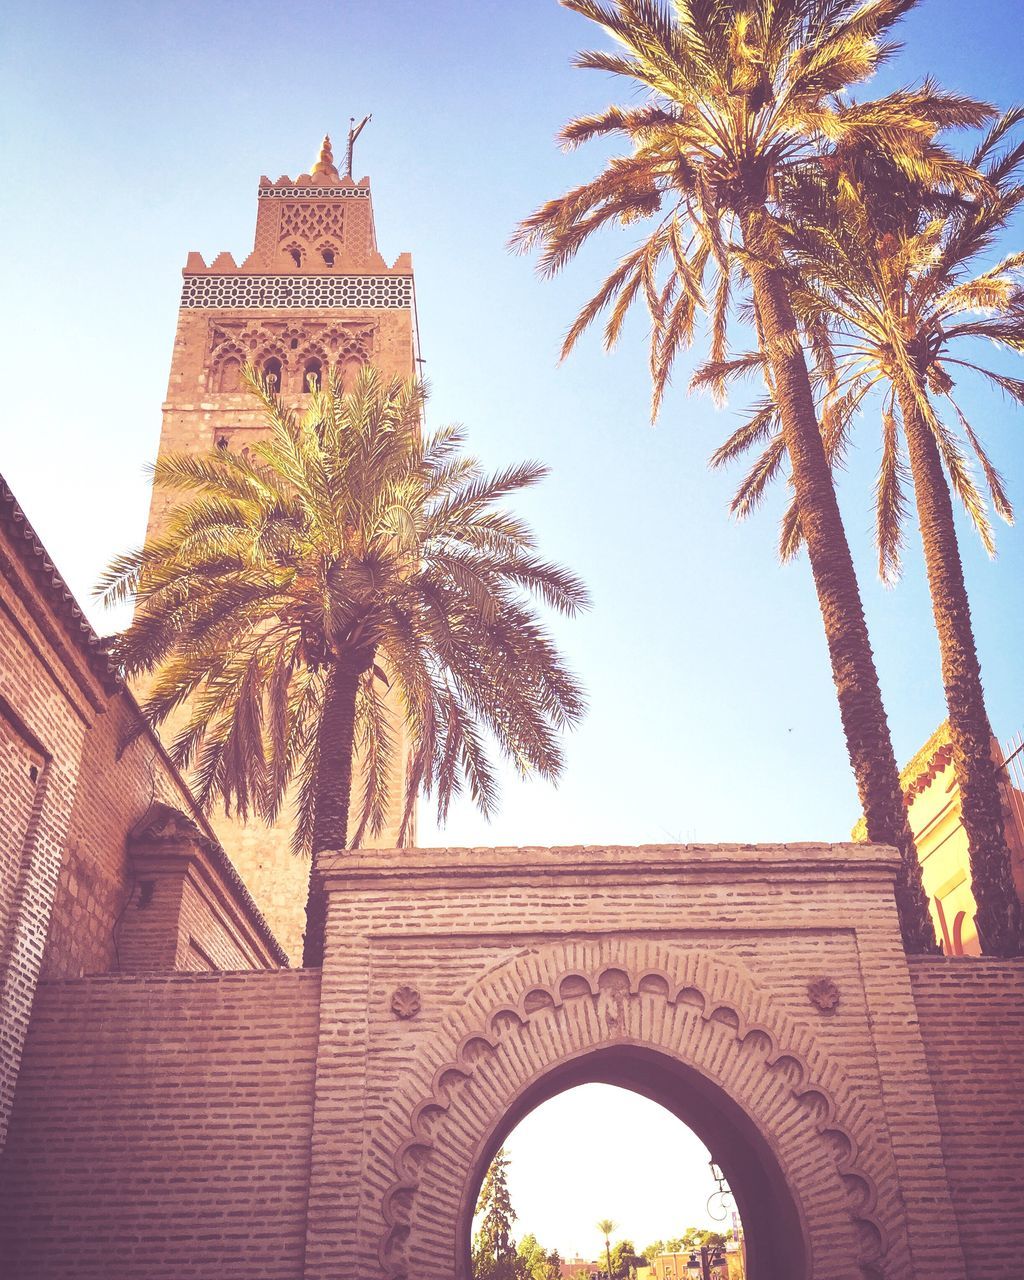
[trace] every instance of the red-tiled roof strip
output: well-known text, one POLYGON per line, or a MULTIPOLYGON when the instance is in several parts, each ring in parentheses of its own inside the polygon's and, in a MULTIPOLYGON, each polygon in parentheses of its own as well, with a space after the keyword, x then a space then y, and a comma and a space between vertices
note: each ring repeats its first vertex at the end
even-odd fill
POLYGON ((941 773, 952 763, 953 751, 951 744, 945 744, 935 749, 924 770, 915 776, 913 780, 904 787, 905 800, 908 804, 918 795, 922 794, 936 777, 941 773))
MULTIPOLYGON (((24 552, 24 563, 43 589, 58 616, 65 622, 73 640, 77 641, 93 672, 106 692, 127 697, 137 713, 141 715, 134 697, 108 654, 105 641, 96 635, 63 578, 53 563, 4 477, 0 474, 0 519, 12 534, 13 545, 24 552)), ((147 726, 146 732, 158 748, 172 774, 180 781, 196 822, 203 832, 206 850, 233 889, 250 920, 278 963, 287 968, 289 960, 250 894, 229 856, 218 841, 185 781, 171 760, 155 732, 147 726)))
POLYGON ((924 792, 934 779, 952 762, 953 752, 948 721, 943 721, 913 757, 900 771, 900 783, 907 806, 918 795, 924 792))

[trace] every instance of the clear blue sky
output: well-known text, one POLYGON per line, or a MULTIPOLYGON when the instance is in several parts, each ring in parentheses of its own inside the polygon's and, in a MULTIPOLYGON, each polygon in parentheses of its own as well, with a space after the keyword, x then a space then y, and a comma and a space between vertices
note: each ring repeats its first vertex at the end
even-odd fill
MULTIPOLYGON (((141 540, 148 496, 141 468, 155 453, 186 251, 246 253, 252 244, 258 178, 307 170, 325 128, 340 139, 351 114, 375 115, 359 144, 356 170, 373 178, 379 242, 386 256, 413 251, 433 421, 463 420, 476 450, 493 467, 530 455, 550 463, 553 477, 525 503, 547 553, 578 569, 594 591, 593 614, 558 630, 591 695, 592 713, 571 742, 563 787, 509 785, 502 814, 489 828, 461 808, 440 838, 424 813, 421 841, 488 844, 845 838, 858 813, 806 561, 782 570, 773 557, 778 506, 740 526, 725 515, 734 475, 708 474, 704 462, 736 418, 686 394, 683 370, 657 429, 649 427, 643 323, 633 324, 615 356, 604 356, 595 337, 559 368, 557 344, 576 307, 630 241, 624 233, 594 245, 560 281, 545 284, 503 246, 518 217, 597 167, 597 153, 560 154, 551 140, 566 117, 601 107, 620 93, 610 81, 569 68, 571 52, 595 39, 587 24, 549 0, 377 0, 373 3, 199 3, 195 0, 47 3, 8 6, 0 66, 4 163, 3 418, 0 465, 81 601, 111 554, 141 540)), ((883 592, 872 569, 870 485, 878 454, 876 424, 866 420, 841 490, 898 755, 908 758, 944 715, 934 635, 917 547, 912 541, 903 585, 883 592)), ((1024 94, 1020 71, 1020 6, 1005 0, 927 0, 903 27, 908 50, 878 88, 933 72, 949 86, 1007 104, 1024 94)), ((1002 738, 1023 726, 1024 538, 1003 527, 995 564, 964 534, 965 559, 992 718, 1002 738)), ((593 1220, 608 1213, 639 1237, 648 1232, 618 1209, 648 1171, 652 1189, 667 1176, 632 1155, 619 1168, 623 1183, 585 1205, 556 1241, 543 1220, 534 1225, 547 1244, 590 1250, 593 1220)), ((1024 416, 973 389, 965 399, 1024 508, 1024 416)), ((567 1099, 560 1122, 547 1110, 544 1136, 561 1187, 578 1169, 579 1119, 567 1099)), ((669 1234, 702 1216, 701 1192, 660 1229, 669 1234)), ((632 1111, 601 1124, 634 1135, 632 1111)))
MULTIPOLYGON (((145 3, 18 4, 8 13, 1 80, 4 99, 4 415, 0 464, 81 600, 110 553, 140 539, 147 499, 142 464, 154 456, 186 251, 246 253, 252 244, 257 178, 308 169, 325 128, 341 137, 350 114, 375 114, 359 145, 357 171, 371 174, 383 253, 413 252, 434 422, 461 419, 488 464, 540 456, 554 474, 526 503, 547 552, 576 568, 593 588, 594 612, 560 633, 591 694, 592 713, 572 742, 562 789, 509 786, 502 815, 489 828, 468 811, 456 813, 441 840, 463 843, 843 838, 858 814, 806 561, 783 570, 774 562, 775 508, 741 526, 725 515, 733 475, 709 474, 704 462, 736 417, 686 393, 683 370, 657 429, 648 426, 644 323, 636 322, 610 358, 594 337, 563 367, 555 361, 560 336, 586 292, 630 241, 610 234, 555 283, 541 281, 503 246, 518 217, 596 167, 598 154, 561 155, 551 139, 565 117, 604 105, 619 91, 610 80, 569 67, 572 51, 595 38, 586 22, 548 0, 245 4, 149 1, 145 3)), ((842 489, 898 756, 908 758, 944 715, 936 651, 920 562, 913 542, 903 585, 888 592, 876 585, 870 543, 870 482, 877 459, 876 425, 867 419, 842 489)), ((996 1, 927 0, 904 26, 907 51, 881 87, 931 71, 947 84, 1006 104, 1023 94, 1019 68, 1019 7, 996 1)), ((1002 528, 998 563, 963 538, 992 720, 1002 738, 1024 725, 1024 688, 1018 674, 1024 606, 1022 533, 1002 528)), ((970 392, 980 428, 1024 504, 1024 420, 1002 401, 970 392)))

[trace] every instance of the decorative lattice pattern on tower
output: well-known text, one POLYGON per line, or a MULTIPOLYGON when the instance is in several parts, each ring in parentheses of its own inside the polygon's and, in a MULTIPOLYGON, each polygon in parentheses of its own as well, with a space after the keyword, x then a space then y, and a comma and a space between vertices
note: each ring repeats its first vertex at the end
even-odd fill
POLYGON ((282 206, 279 230, 279 239, 284 240, 292 235, 310 241, 325 235, 341 239, 344 233, 344 206, 326 205, 315 203, 292 203, 282 206))
POLYGON ((181 299, 181 308, 297 308, 409 309, 412 305, 412 276, 361 275, 339 276, 282 276, 196 275, 185 277, 181 299))
POLYGON ((259 190, 258 195, 260 199, 331 198, 354 198, 369 199, 370 193, 369 189, 320 187, 289 186, 278 188, 264 187, 259 190))

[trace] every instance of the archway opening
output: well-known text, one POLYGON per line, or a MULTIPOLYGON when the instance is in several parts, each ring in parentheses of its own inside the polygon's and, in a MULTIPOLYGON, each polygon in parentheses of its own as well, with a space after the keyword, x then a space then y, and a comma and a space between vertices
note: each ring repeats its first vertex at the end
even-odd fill
MULTIPOLYGON (((541 1182, 541 1197, 566 1205, 566 1230, 555 1230, 553 1216, 538 1206, 535 1185, 520 1194, 525 1206, 517 1237, 534 1234, 546 1256, 557 1249, 560 1276, 589 1280, 588 1264, 601 1263, 596 1275, 606 1277, 608 1257, 595 1225, 606 1215, 617 1223, 611 1246, 626 1241, 635 1247, 637 1273, 653 1280, 737 1280, 802 1280, 807 1274, 807 1253, 800 1213, 771 1147, 745 1112, 716 1085, 695 1070, 659 1051, 623 1044, 589 1052, 559 1065, 522 1092, 497 1124, 474 1165, 462 1206, 459 1236, 460 1275, 473 1278, 473 1224, 480 1191, 496 1154, 505 1148, 510 1157, 509 1178, 515 1206, 517 1158, 526 1178, 541 1182), (605 1167, 625 1163, 635 1181, 624 1211, 604 1202, 621 1179, 594 1177, 592 1153, 581 1173, 572 1161, 572 1115, 599 1130, 606 1141, 605 1167), (594 1197, 593 1213, 574 1208, 569 1222, 570 1187, 574 1176, 594 1197), (716 1252, 714 1241, 701 1254, 699 1232, 717 1230, 743 1239, 716 1252), (678 1213, 659 1229, 655 1220, 675 1194, 679 1194, 678 1213), (633 1116, 632 1134, 645 1133, 641 1149, 622 1128, 633 1116), (650 1245, 663 1244, 660 1261, 645 1256, 650 1245), (696 1229, 679 1251, 666 1246, 683 1242, 687 1227, 696 1229), (675 1160, 679 1177, 664 1192, 675 1160), (654 1216, 640 1209, 645 1189, 654 1216), (589 1221, 589 1243, 571 1238, 584 1232, 589 1221)), ((627 1249, 612 1255, 612 1274, 629 1275, 627 1249)))

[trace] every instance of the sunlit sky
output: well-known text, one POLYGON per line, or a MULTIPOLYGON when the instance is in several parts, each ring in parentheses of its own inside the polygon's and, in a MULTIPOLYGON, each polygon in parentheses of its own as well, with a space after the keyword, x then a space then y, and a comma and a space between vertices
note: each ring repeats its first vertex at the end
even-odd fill
MULTIPOLYGON (((686 361, 657 428, 649 426, 644 322, 636 321, 611 357, 594 336, 563 366, 556 359, 560 337, 578 305, 633 239, 625 231, 596 243, 555 283, 541 281, 503 246, 518 217, 597 168, 599 153, 560 154, 552 138, 566 117, 600 108, 621 92, 607 79, 569 67, 572 51, 600 37, 552 0, 375 0, 375 4, 193 0, 28 4, 7 6, 0 73, 3 102, 3 419, 0 466, 76 594, 101 630, 110 626, 87 599, 108 557, 141 539, 148 501, 142 467, 155 454, 186 251, 246 253, 252 244, 258 178, 308 170, 325 129, 342 138, 350 115, 373 111, 355 165, 373 181, 379 245, 387 258, 413 252, 432 422, 466 422, 473 448, 494 468, 530 455, 551 464, 552 477, 523 502, 547 554, 574 567, 592 587, 593 613, 557 631, 590 692, 591 714, 570 742, 562 787, 508 782, 502 813, 489 827, 463 806, 440 834, 422 813, 421 843, 485 844, 844 839, 858 813, 806 560, 780 569, 773 554, 781 494, 747 524, 730 522, 725 507, 737 474, 709 474, 704 462, 738 418, 686 393, 686 361)), ((898 757, 908 758, 944 716, 936 648, 917 542, 911 538, 903 584, 887 592, 876 583, 871 545, 871 484, 878 457, 877 423, 867 417, 840 487, 898 757)), ((904 25, 905 55, 873 85, 880 91, 932 72, 948 85, 1006 105, 1021 95, 1019 6, 1008 0, 926 0, 904 25)), ((967 532, 962 539, 991 716, 1001 739, 1024 726, 1020 657, 1024 604, 1024 541, 1018 529, 999 529, 1000 559, 990 563, 967 532)), ((1024 421, 999 399, 971 385, 962 395, 1018 501, 1024 501, 1024 421)), ((638 1235, 671 1233, 686 1223, 634 1224, 620 1206, 649 1155, 623 1143, 623 1189, 589 1197, 555 1244, 585 1250, 594 1219, 609 1213, 638 1235)), ((568 1102, 560 1120, 547 1118, 542 1137, 556 1159, 538 1159, 531 1183, 539 1196, 590 1174, 568 1102)), ((596 1128, 630 1133, 612 1111, 596 1128)), ((664 1170, 651 1185, 674 1185, 664 1170)))
POLYGON ((603 1240, 594 1224, 607 1217, 617 1224, 611 1240, 629 1239, 639 1251, 652 1242, 680 1236, 689 1225, 725 1232, 732 1226, 732 1200, 724 1210, 720 1200, 708 1201, 717 1188, 709 1170, 709 1152, 692 1131, 658 1104, 625 1090, 600 1083, 574 1088, 535 1109, 512 1133, 504 1146, 510 1161, 508 1189, 518 1217, 515 1227, 517 1238, 531 1231, 548 1251, 557 1247, 564 1260, 578 1255, 590 1261, 602 1255, 603 1240))

